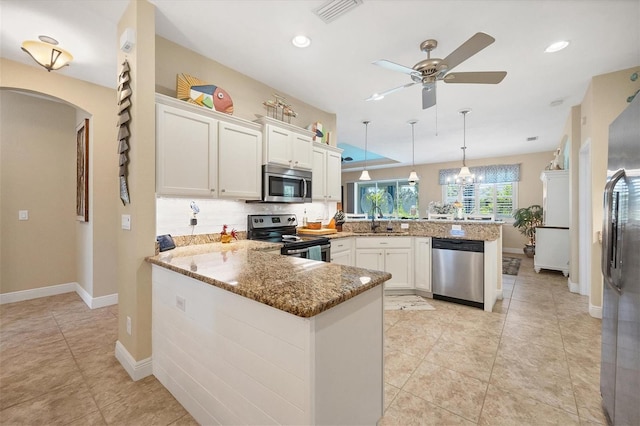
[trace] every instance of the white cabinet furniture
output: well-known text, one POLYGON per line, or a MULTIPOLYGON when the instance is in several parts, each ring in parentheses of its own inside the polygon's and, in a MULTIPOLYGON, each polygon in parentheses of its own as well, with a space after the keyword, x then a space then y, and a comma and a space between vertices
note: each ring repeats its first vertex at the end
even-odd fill
POLYGON ((355 266, 364 268, 384 271, 392 274, 392 278, 385 283, 385 289, 413 289, 413 258, 412 237, 356 237, 356 252, 355 266))
POLYGON ((536 250, 534 258, 534 269, 537 273, 542 269, 561 270, 564 275, 568 277, 569 269, 570 249, 569 234, 570 212, 569 204, 570 194, 568 169, 543 171, 540 177, 543 183, 543 226, 536 228, 536 250))
POLYGON ((331 263, 334 263, 347 266, 354 266, 354 255, 353 251, 354 239, 352 238, 340 238, 331 240, 331 263))
POLYGON ((543 227, 536 228, 536 251, 534 261, 534 270, 538 273, 543 269, 557 270, 562 271, 565 277, 569 276, 570 243, 569 228, 557 227, 543 227))
POLYGON ((570 194, 569 193, 569 170, 550 170, 548 171, 543 171, 540 177, 543 183, 543 222, 545 226, 565 227, 569 227, 570 214, 569 207, 570 194))
POLYGON ((341 149, 318 143, 313 143, 313 150, 312 189, 312 199, 319 201, 341 201, 341 149))
POLYGON ((251 122, 208 110, 162 95, 156 95, 156 194, 167 195, 243 199, 249 200, 261 198, 261 177, 262 135, 259 125, 251 122), (243 173, 240 179, 238 172, 243 173))
POLYGON ((414 254, 415 270, 414 281, 415 289, 418 290, 431 293, 431 237, 416 237, 414 240, 414 254))
POLYGON ((304 129, 267 117, 262 116, 255 121, 263 125, 264 138, 263 159, 263 164, 273 164, 288 168, 308 170, 312 170, 313 164, 313 154, 312 141, 313 133, 304 129))

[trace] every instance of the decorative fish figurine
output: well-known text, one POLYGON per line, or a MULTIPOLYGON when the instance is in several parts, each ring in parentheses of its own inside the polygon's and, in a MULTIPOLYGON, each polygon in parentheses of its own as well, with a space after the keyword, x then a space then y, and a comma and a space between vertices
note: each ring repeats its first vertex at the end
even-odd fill
POLYGON ((229 114, 233 114, 233 102, 229 94, 223 89, 217 86, 207 83, 187 74, 177 74, 177 97, 182 100, 212 109, 216 111, 229 114))

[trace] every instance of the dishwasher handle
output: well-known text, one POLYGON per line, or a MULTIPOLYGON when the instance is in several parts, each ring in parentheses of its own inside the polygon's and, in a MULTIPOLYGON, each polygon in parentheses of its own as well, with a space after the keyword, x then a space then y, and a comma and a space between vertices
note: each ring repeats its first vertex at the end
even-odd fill
POLYGON ((484 241, 473 240, 457 239, 432 238, 432 249, 462 251, 484 253, 484 241))

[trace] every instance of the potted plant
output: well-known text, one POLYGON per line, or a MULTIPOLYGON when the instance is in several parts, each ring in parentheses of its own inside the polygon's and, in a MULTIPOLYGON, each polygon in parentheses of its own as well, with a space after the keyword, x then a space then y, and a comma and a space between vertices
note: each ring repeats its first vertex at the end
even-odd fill
POLYGON ((530 205, 532 206, 520 208, 514 211, 513 216, 515 220, 513 226, 519 229, 520 232, 528 238, 528 241, 523 249, 524 252, 527 257, 533 257, 535 253, 535 231, 536 227, 542 224, 543 214, 543 208, 539 205, 530 205))

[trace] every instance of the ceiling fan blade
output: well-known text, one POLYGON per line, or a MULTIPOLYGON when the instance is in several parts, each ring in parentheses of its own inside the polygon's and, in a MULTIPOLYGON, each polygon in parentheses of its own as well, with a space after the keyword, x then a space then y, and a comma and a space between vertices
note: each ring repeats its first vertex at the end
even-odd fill
POLYGON ((422 109, 428 109, 436 104, 436 84, 434 83, 429 85, 424 85, 422 92, 422 109))
POLYGON ((381 59, 383 60, 378 60, 373 62, 373 64, 377 65, 390 70, 400 72, 411 75, 414 74, 420 74, 412 68, 401 65, 387 60, 381 59))
POLYGON ((390 94, 411 86, 417 84, 414 82, 412 82, 380 93, 376 93, 372 94, 369 98, 365 99, 365 101, 369 101, 382 99, 384 97, 390 94))
POLYGON ((470 72, 452 73, 445 75, 444 80, 447 83, 465 83, 488 84, 496 84, 501 82, 508 73, 504 71, 496 71, 492 72, 470 72))
POLYGON ((494 38, 484 33, 477 33, 465 42, 454 51, 441 61, 446 64, 448 70, 450 70, 477 53, 494 42, 494 38))

